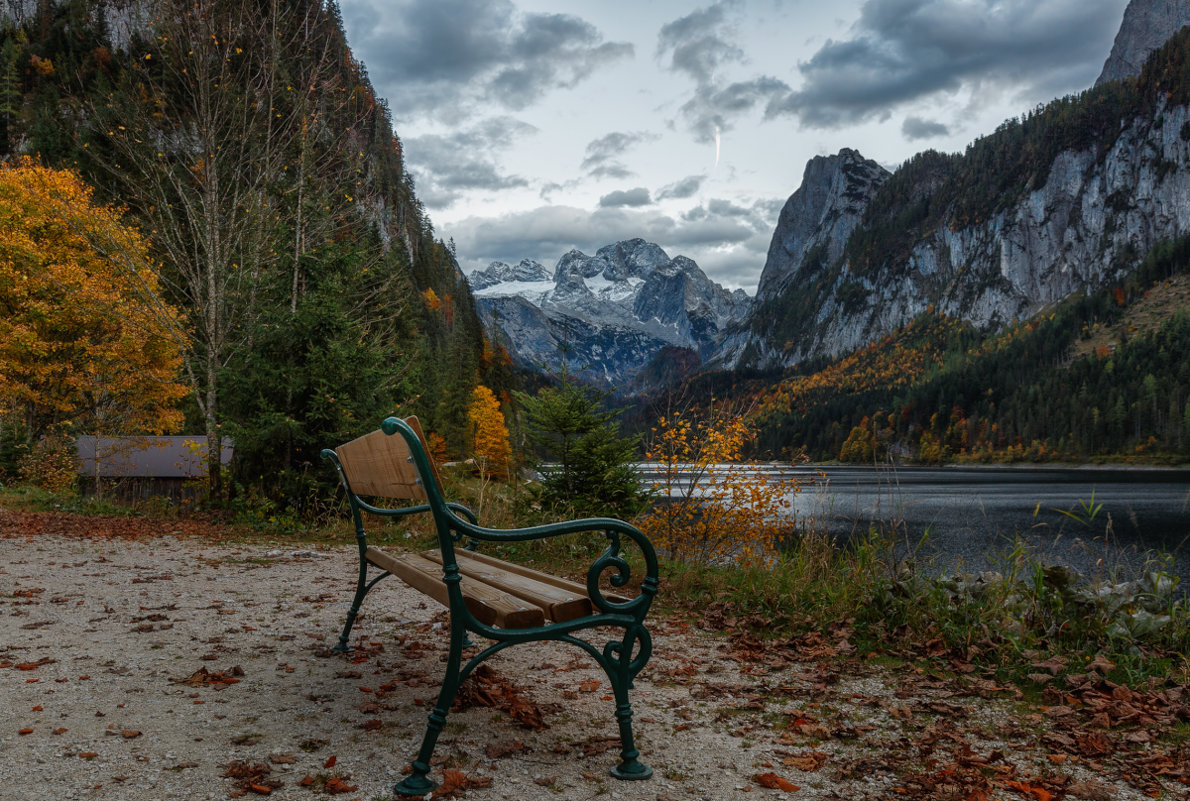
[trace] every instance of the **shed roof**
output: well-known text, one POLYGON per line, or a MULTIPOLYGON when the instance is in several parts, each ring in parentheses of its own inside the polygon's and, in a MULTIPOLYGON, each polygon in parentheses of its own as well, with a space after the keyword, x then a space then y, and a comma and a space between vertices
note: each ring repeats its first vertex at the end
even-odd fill
MULTIPOLYGON (((77 444, 80 475, 107 478, 140 477, 158 478, 200 478, 207 474, 206 439, 204 435, 101 437, 85 435, 78 437, 77 444)), ((231 438, 223 437, 221 445, 220 461, 224 466, 230 463, 234 450, 231 438)))

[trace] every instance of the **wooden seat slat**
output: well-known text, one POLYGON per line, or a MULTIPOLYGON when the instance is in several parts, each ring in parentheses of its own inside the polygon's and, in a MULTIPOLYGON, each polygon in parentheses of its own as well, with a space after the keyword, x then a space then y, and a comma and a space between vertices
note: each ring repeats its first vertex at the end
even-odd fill
MULTIPOLYGON (((469 578, 465 574, 460 585, 468 610, 482 623, 503 628, 527 628, 545 624, 545 615, 541 608, 500 589, 469 578)), ((449 600, 440 562, 434 562, 419 554, 403 554, 394 556, 374 547, 368 547, 366 557, 369 562, 395 575, 415 589, 449 607, 449 600)))
MULTIPOLYGON (((457 551, 455 555, 460 571, 463 575, 512 595, 540 608, 548 619, 554 622, 563 622, 591 614, 592 606, 584 587, 570 582, 571 587, 562 587, 527 576, 516 569, 516 565, 487 556, 465 551, 457 551)), ((422 554, 429 560, 442 564, 442 556, 440 550, 432 550, 422 554)))
MULTIPOLYGON (((551 585, 586 598, 588 597, 587 589, 583 584, 540 571, 518 564, 504 561, 483 553, 471 551, 458 551, 455 556, 499 567, 510 572, 547 584, 551 585)), ((628 602, 629 598, 615 593, 604 591, 603 596, 609 601, 620 603, 628 602)))

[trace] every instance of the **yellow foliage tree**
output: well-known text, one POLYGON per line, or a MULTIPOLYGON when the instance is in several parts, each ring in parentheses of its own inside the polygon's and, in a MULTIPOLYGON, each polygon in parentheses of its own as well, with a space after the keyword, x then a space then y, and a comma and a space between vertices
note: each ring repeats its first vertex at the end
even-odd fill
POLYGON ((509 475, 511 453, 508 428, 498 401, 490 389, 481 384, 473 390, 471 403, 467 414, 470 427, 474 455, 482 474, 505 478, 509 475))
POLYGON ((877 443, 870 419, 865 416, 859 424, 853 427, 841 448, 839 456, 840 461, 851 463, 872 463, 877 457, 877 443))
POLYGON ((179 311, 157 301, 156 281, 144 239, 122 222, 120 209, 96 203, 91 190, 75 172, 47 169, 27 159, 0 168, 0 415, 20 423, 31 437, 66 428, 100 434, 158 434, 177 429, 183 419, 175 403, 189 392, 186 386, 177 382, 185 333, 179 311))
POLYGON ((800 481, 788 474, 768 473, 743 460, 745 448, 757 433, 742 409, 713 405, 699 414, 688 410, 661 417, 652 430, 645 457, 655 465, 660 475, 657 501, 640 522, 640 526, 669 558, 691 562, 728 562, 751 565, 768 565, 776 556, 780 537, 793 525, 788 513, 794 495, 800 490, 800 481))

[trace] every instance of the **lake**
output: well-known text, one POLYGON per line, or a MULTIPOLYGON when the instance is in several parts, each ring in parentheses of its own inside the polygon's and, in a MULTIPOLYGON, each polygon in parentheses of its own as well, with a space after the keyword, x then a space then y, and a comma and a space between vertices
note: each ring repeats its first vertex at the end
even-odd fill
MULTIPOLYGON (((1135 570, 1151 548, 1171 554, 1170 572, 1180 575, 1183 590, 1190 590, 1190 470, 1153 468, 913 467, 812 466, 780 469, 759 467, 766 475, 794 474, 808 483, 793 499, 793 514, 801 524, 807 521, 842 541, 876 522, 887 526, 894 521, 902 552, 916 550, 919 563, 932 573, 996 569, 1017 540, 1026 543, 1032 555, 1048 564, 1065 564, 1088 576, 1107 576, 1118 568, 1135 570)), ((650 464, 640 466, 646 478, 655 475, 650 464)))

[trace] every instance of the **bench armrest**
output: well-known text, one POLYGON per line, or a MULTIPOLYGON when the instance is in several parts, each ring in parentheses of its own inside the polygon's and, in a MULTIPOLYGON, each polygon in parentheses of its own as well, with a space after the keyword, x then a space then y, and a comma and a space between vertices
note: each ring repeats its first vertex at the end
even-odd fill
POLYGON ((608 540, 608 546, 588 568, 586 579, 587 590, 593 604, 603 612, 631 614, 642 620, 659 586, 658 563, 654 547, 646 535, 630 523, 614 518, 589 518, 515 529, 495 529, 482 526, 452 514, 451 526, 459 538, 466 537, 483 542, 518 542, 545 539, 569 534, 602 533, 608 540), (612 600, 606 597, 600 587, 601 578, 606 571, 613 571, 607 579, 613 588, 625 587, 631 579, 631 566, 621 554, 623 537, 632 540, 640 551, 645 563, 645 572, 639 595, 627 601, 612 600))

